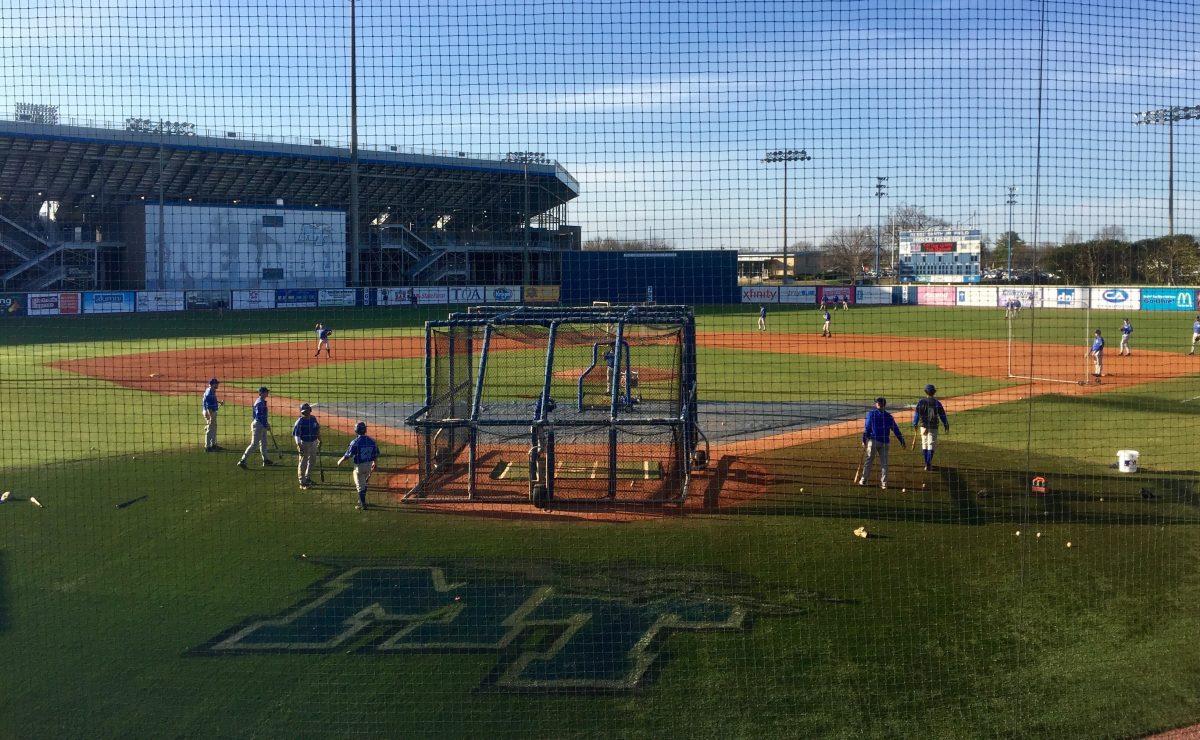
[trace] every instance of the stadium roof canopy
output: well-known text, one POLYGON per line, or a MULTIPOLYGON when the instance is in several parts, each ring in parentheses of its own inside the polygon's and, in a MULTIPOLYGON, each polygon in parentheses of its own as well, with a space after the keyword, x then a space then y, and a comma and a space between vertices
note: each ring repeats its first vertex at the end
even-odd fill
MULTIPOLYGON (((286 205, 347 207, 349 191, 349 151, 345 148, 206 136, 164 134, 68 125, 0 121, 0 209, 29 212, 48 200, 60 202, 60 208, 95 208, 158 200, 206 203, 274 203, 281 198, 286 205)), ((368 220, 390 211, 410 220, 426 214, 432 221, 449 212, 471 211, 477 224, 498 227, 520 223, 525 213, 538 214, 555 208, 580 195, 578 182, 560 165, 370 150, 359 150, 360 213, 368 220)))

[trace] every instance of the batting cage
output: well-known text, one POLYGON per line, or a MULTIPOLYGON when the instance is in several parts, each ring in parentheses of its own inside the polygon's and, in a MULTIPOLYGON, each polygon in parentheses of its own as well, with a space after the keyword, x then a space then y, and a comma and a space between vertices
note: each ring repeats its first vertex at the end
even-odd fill
POLYGON ((682 504, 687 496, 693 468, 707 463, 704 437, 697 422, 695 326, 692 309, 684 306, 616 305, 581 308, 480 307, 425 324, 425 404, 406 421, 417 432, 419 480, 405 500, 442 501, 529 501, 539 506, 578 502, 682 504))

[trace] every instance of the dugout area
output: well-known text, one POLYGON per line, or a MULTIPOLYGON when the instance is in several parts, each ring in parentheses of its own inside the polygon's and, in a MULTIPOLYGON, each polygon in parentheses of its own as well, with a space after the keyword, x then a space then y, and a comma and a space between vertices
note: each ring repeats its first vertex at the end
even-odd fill
POLYGON ((707 442, 698 425, 695 323, 690 306, 625 305, 581 308, 485 306, 451 314, 444 320, 425 323, 425 403, 405 421, 417 435, 418 481, 403 499, 426 502, 531 502, 540 507, 571 503, 684 504, 694 469, 708 462, 707 442))

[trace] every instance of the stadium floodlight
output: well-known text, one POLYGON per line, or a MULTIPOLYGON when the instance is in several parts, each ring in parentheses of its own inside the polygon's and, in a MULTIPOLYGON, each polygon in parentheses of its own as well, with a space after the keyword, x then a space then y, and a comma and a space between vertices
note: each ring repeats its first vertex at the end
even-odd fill
POLYGON ((783 162, 783 198, 782 221, 783 248, 782 252, 783 264, 783 283, 787 284, 789 276, 788 249, 788 220, 787 216, 788 202, 788 162, 797 161, 804 162, 812 159, 806 150, 780 149, 766 152, 762 160, 765 163, 783 162))
POLYGON ((1012 275, 1013 243, 1013 228, 1012 224, 1013 218, 1013 208, 1016 203, 1016 197, 1017 187, 1011 184, 1008 188, 1008 198, 1006 202, 1008 206, 1008 251, 1006 279, 1011 280, 1012 275))
POLYGON ((1154 125, 1167 124, 1168 130, 1168 216, 1169 235, 1174 236, 1174 178, 1173 155, 1173 128, 1176 121, 1188 120, 1200 118, 1200 106, 1172 106, 1165 108, 1156 109, 1135 113, 1134 125, 1154 125))
MULTIPOLYGON (((523 277, 523 285, 529 285, 531 277, 530 193, 528 175, 528 168, 530 164, 546 165, 552 163, 544 152, 524 151, 512 151, 505 155, 504 161, 510 163, 518 163, 522 165, 523 171, 524 206, 523 228, 524 234, 523 265, 522 273, 523 277)), ((461 152, 459 156, 465 156, 461 152)))
POLYGON ((877 176, 875 197, 877 198, 877 235, 875 247, 874 262, 874 276, 877 282, 880 278, 880 261, 881 239, 881 208, 882 198, 886 196, 886 182, 889 178, 885 176, 877 176))

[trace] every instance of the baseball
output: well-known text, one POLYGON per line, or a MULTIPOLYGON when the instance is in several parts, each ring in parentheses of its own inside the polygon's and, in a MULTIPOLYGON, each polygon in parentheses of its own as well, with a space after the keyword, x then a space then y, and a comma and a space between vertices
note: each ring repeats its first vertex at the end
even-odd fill
POLYGON ((906 488, 902 488, 902 493, 906 493, 907 491, 907 489, 906 488))
POLYGON ((0 496, 0 503, 6 502, 11 495, 11 491, 4 491, 0 496))
POLYGON ((1019 537, 1021 534, 1020 530, 1017 530, 1014 535, 1019 537))
POLYGON ((1037 532, 1036 535, 1037 538, 1039 538, 1042 536, 1041 532, 1037 532))
POLYGON ((1072 543, 1068 541, 1066 544, 1067 549, 1072 547, 1072 543))

